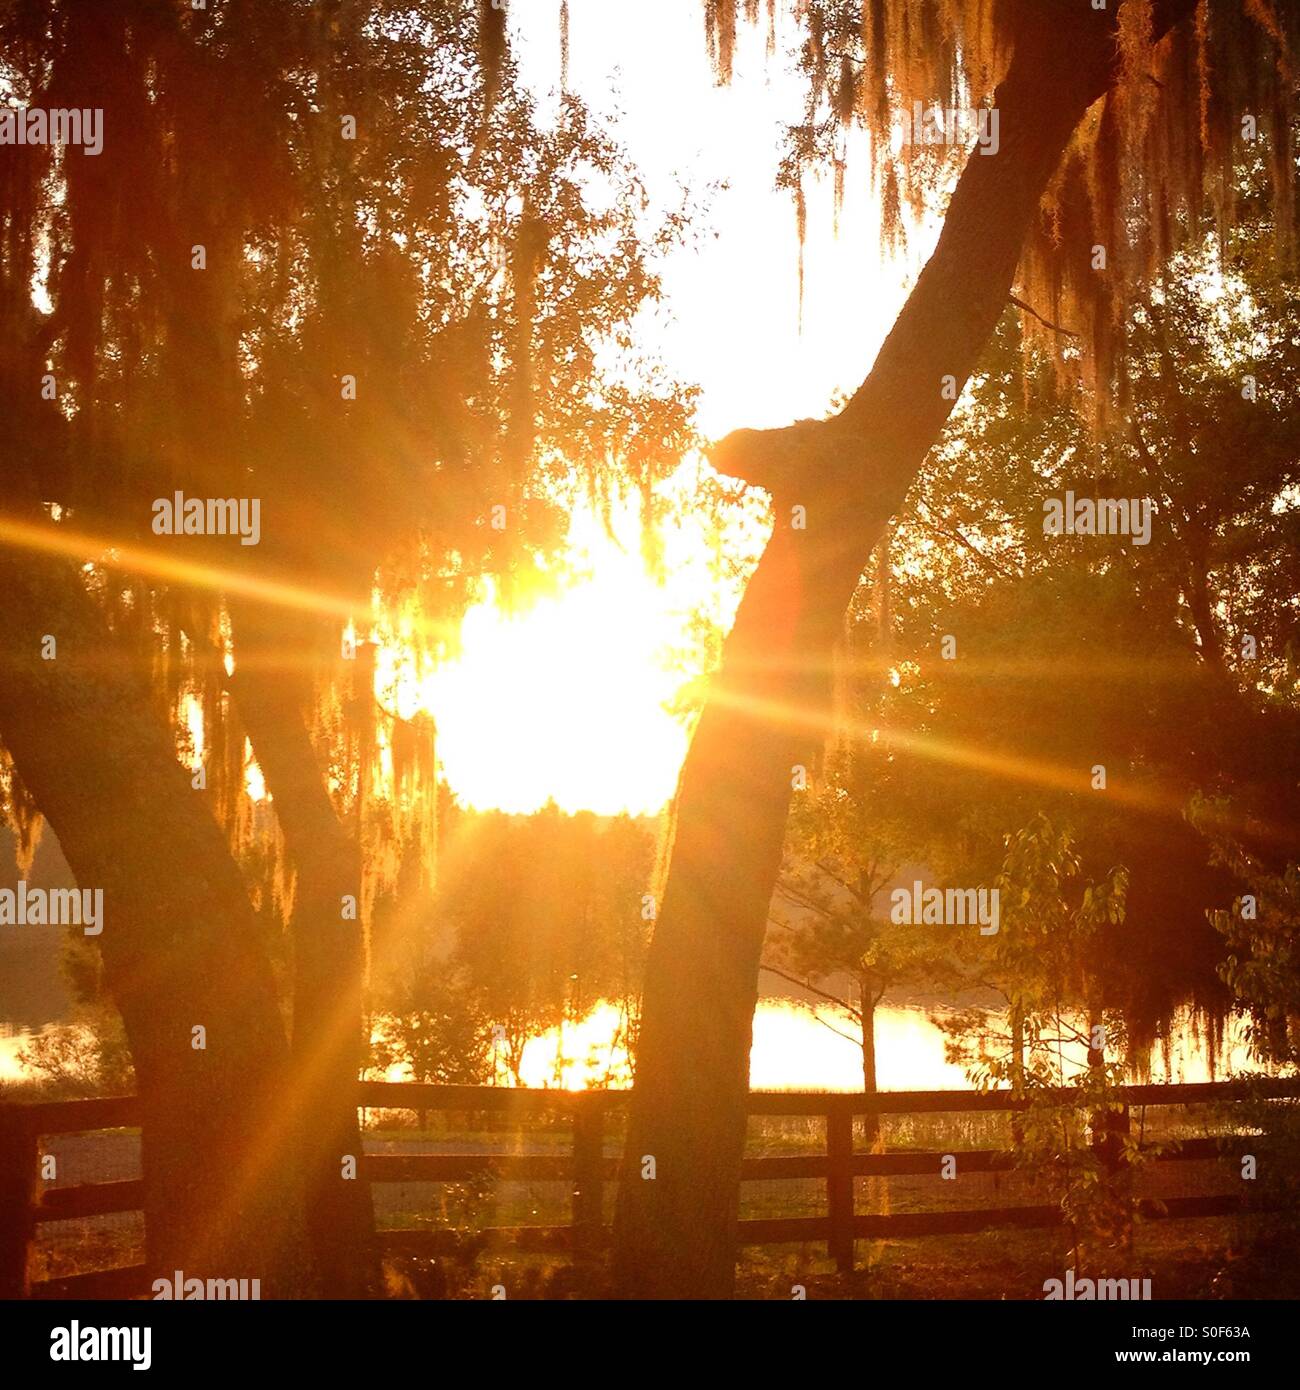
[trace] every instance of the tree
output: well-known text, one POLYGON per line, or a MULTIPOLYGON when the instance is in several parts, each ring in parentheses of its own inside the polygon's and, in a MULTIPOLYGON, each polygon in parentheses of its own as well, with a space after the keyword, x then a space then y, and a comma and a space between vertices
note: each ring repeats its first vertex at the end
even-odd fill
POLYGON ((1122 1104, 1117 1089, 1123 1078, 1123 1063, 1106 1057, 1110 1038, 1097 989, 1096 963, 1101 953, 1100 928, 1124 921, 1127 872, 1119 866, 1096 882, 1086 882, 1070 835, 1041 816, 1006 839, 1006 857, 997 881, 1005 929, 987 943, 986 977, 998 982, 1008 1001, 1008 1032, 990 1031, 982 1017, 949 1020, 950 1054, 964 1063, 981 1090, 1002 1084, 1028 1107, 1016 1116, 1014 1136, 1017 1165, 1045 1184, 1057 1200, 1071 1239, 1074 1269, 1082 1271, 1103 1251, 1128 1242, 1139 1211, 1130 1182, 1132 1168, 1153 1155, 1115 1125, 1122 1104), (1088 1065, 1067 1067, 1065 1047, 1084 1050, 1088 1065))
MULTIPOLYGON (((1244 890, 1228 907, 1206 914, 1228 950, 1219 970, 1247 1015, 1246 1038, 1252 1058, 1263 1070, 1247 1080, 1276 1075, 1279 1068, 1294 1069, 1300 1057, 1300 961, 1297 950, 1297 929, 1300 925, 1300 864, 1293 860, 1280 870, 1223 831, 1224 808, 1202 800, 1193 814, 1214 838, 1215 853, 1229 865, 1244 890)), ((1254 1094, 1243 1104, 1242 1113, 1223 1116, 1227 1125, 1251 1135, 1252 1162, 1258 1167, 1258 1181, 1251 1181, 1249 1201, 1262 1215, 1251 1237, 1250 1258, 1221 1272, 1215 1288, 1230 1296, 1247 1290, 1294 1286, 1295 1257, 1300 1244, 1300 1195, 1296 1159, 1300 1149, 1300 1107, 1295 1098, 1254 1094)))
MULTIPOLYGON (((824 720, 825 671, 845 609, 886 522, 897 510, 1006 304, 1026 242, 1057 273, 1037 277, 1094 304, 1107 296, 1086 273, 1093 245, 1121 246, 1133 206, 1130 179, 1175 163, 1148 123, 1153 87, 1170 91, 1184 131, 1196 106, 1188 74, 1197 70, 1192 39, 1180 25, 1195 9, 1191 0, 1128 4, 1114 12, 1016 3, 999 8, 994 36, 980 22, 985 6, 910 4, 812 7, 820 28, 810 35, 811 66, 845 124, 864 108, 880 137, 892 107, 969 86, 999 110, 1002 138, 997 157, 971 156, 949 201, 939 242, 863 385, 831 420, 732 434, 713 451, 717 468, 770 491, 776 527, 741 604, 680 780, 673 856, 647 971, 640 1057, 616 1221, 616 1278, 626 1293, 654 1296, 725 1296, 731 1289, 751 1024, 768 902, 778 874, 793 767, 809 763, 808 750, 824 720), (872 65, 860 91, 853 60, 834 64, 826 37, 846 30, 865 36, 872 65), (1085 116, 1084 157, 1069 160, 1052 196, 1071 216, 1038 222, 1037 210, 1085 116), (1083 196, 1093 175, 1108 197, 1103 207, 1083 196), (645 1154, 655 1157, 655 1181, 640 1178, 645 1154), (997 53, 1011 54, 996 88, 997 53)), ((1239 98, 1250 55, 1294 44, 1294 24, 1256 6, 1214 5, 1201 10, 1232 63, 1227 93, 1239 98)), ((1160 217, 1159 228, 1190 237, 1202 202, 1195 176, 1184 171, 1178 186, 1194 195, 1185 219, 1160 217)), ((1285 114, 1288 91, 1271 62, 1260 61, 1249 81, 1266 81, 1285 114)), ((1139 191, 1149 207, 1166 206, 1170 180, 1153 177, 1139 191)), ((1200 139, 1183 142, 1179 170, 1203 170, 1200 139)), ((735 26, 735 6, 710 7, 723 38, 735 26)), ((1222 100, 1202 61, 1203 89, 1222 100)), ((1216 167, 1229 140, 1216 129, 1216 167)), ((1104 341, 1092 360, 1114 365, 1104 341)), ((1274 125, 1274 147, 1279 148, 1286 119, 1274 125)))
POLYGON ((648 225, 631 171, 574 101, 544 130, 517 82, 499 9, 485 5, 287 4, 273 14, 242 1, 210 8, 59 5, 0 7, 3 85, 20 99, 103 109, 106 144, 94 159, 33 146, 0 149, 4 236, 0 244, 0 387, 11 406, 3 493, 6 591, 0 731, 25 796, 48 816, 81 883, 104 884, 112 919, 103 942, 109 985, 123 1012, 147 1114, 149 1263, 200 1274, 208 1260, 197 1227, 224 1223, 215 1276, 248 1271, 277 1293, 309 1288, 312 1272, 285 1283, 263 1261, 280 1219, 309 1222, 313 1268, 331 1293, 357 1293, 365 1286, 368 1206, 340 1159, 359 1150, 353 1086, 361 1063, 365 933, 372 903, 413 846, 433 845, 431 731, 376 705, 373 637, 397 630, 416 664, 445 649, 449 625, 486 573, 517 595, 542 581, 537 559, 559 539, 559 502, 577 478, 599 496, 626 482, 645 495, 689 438, 685 392, 658 377, 635 389, 598 371, 597 354, 658 291, 651 258, 678 224, 648 225), (259 540, 157 534, 155 502, 186 497, 254 499, 263 511, 259 540), (259 1156, 276 1174, 308 1174, 305 1205, 284 1185, 265 1222, 235 1219, 246 1200, 238 1154, 259 1156), (265 932, 280 911, 289 918, 293 1009, 287 1040, 265 932), (245 789, 246 740, 250 738, 279 826, 268 857, 245 789), (167 855, 181 877, 152 901, 142 857, 167 855), (203 770, 176 762, 197 705, 203 770), (270 887, 255 914, 232 851, 270 887), (205 1057, 176 1056, 203 1018, 213 1041, 205 1057), (41 665, 40 639, 54 630, 65 659, 41 665), (602 207, 583 193, 593 172, 608 184, 602 207), (340 650, 345 627, 360 634, 355 650, 340 650))
MULTIPOLYGON (((880 900, 891 879, 910 859, 915 841, 897 833, 905 822, 895 816, 904 792, 883 747, 862 736, 861 716, 844 736, 844 745, 829 755, 824 773, 806 793, 798 795, 791 814, 783 865, 772 903, 769 933, 764 948, 763 969, 803 988, 841 1009, 859 1030, 864 1093, 878 1091, 874 1014, 886 991, 906 983, 928 985, 956 977, 953 946, 911 923, 897 923, 880 900), (845 978, 852 984, 852 997, 830 992, 845 978)), ((865 1127, 868 1140, 877 1136, 877 1118, 869 1116, 865 1127)))
POLYGON ((217 823, 198 809, 165 726, 150 717, 147 694, 130 663, 104 660, 115 649, 104 624, 93 620, 78 580, 59 564, 18 562, 7 553, 0 562, 8 602, 0 607, 0 642, 6 665, 0 688, 0 729, 17 771, 56 833, 78 882, 104 888, 104 930, 99 940, 108 980, 127 1031, 141 1104, 149 1266, 221 1271, 223 1277, 259 1277, 280 1294, 310 1287, 299 1180, 275 1117, 279 1097, 292 1082, 276 991, 255 916, 217 823), (54 662, 41 659, 42 637, 52 629, 61 647, 54 662), (152 850, 166 845, 168 873, 152 872, 152 850))
POLYGON ((896 760, 895 793, 882 799, 881 814, 898 815, 928 785, 905 834, 931 864, 996 866, 1002 835, 1040 811, 1072 830, 1089 874, 1123 861, 1132 873, 1125 924, 1106 930, 1100 992, 1126 1018, 1129 1065, 1140 1072, 1177 1006, 1191 1003, 1215 1035, 1232 1001, 1215 976, 1223 947, 1204 922, 1205 907, 1238 891, 1211 853, 1212 838, 1187 822, 1190 797, 1232 789, 1226 821, 1276 865, 1292 853, 1296 779, 1295 686, 1286 669, 1293 622, 1286 597, 1295 590, 1294 515, 1285 504, 1295 481, 1296 429, 1285 403, 1296 384, 1294 280, 1269 254, 1277 236, 1254 161, 1246 156, 1234 175, 1248 207, 1236 228, 1179 257, 1170 270, 1141 285, 1121 332, 1128 364, 1124 401, 1102 437, 1087 430, 1083 387, 1054 390, 1052 362, 1022 342, 1011 316, 999 327, 959 418, 918 477, 910 514, 899 521, 891 589, 895 678, 876 723, 882 755, 896 760), (1068 492, 1152 501, 1149 534, 1139 538, 1047 534, 1044 503, 1068 492), (1162 306, 1164 353, 1152 339, 1148 300, 1162 306), (1090 788, 1088 772, 1099 763, 1107 770, 1105 789, 1090 788), (1188 287, 1219 284, 1222 291, 1203 297, 1188 287))
MULTIPOLYGON (((449 854, 435 909, 455 937, 447 956, 504 1048, 502 1057, 515 1083, 522 1084, 523 1050, 529 1039, 554 1027, 562 1037, 565 1024, 582 1020, 601 999, 619 1005, 623 1015, 622 1040, 630 1053, 634 1049, 635 1007, 644 950, 642 903, 653 867, 653 845, 648 833, 623 816, 602 827, 590 812, 567 817, 552 805, 527 818, 494 813, 463 816, 449 854)), ((562 1084, 563 1047, 557 1049, 556 1084, 562 1084)))

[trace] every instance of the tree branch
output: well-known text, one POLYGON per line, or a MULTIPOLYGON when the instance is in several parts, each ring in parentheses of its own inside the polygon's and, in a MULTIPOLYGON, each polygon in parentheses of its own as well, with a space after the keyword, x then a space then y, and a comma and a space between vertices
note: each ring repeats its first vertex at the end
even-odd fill
POLYGON ((934 521, 922 503, 918 510, 918 518, 924 526, 937 534, 956 541, 970 551, 987 567, 1002 578, 1015 579, 1019 576, 998 563, 977 546, 957 527, 947 528, 934 521))
POLYGON ((1052 322, 1014 294, 1008 294, 1008 301, 1058 334, 1078 339, 1080 335, 1074 331, 1052 322))
POLYGON ((771 973, 786 981, 815 995, 824 1001, 844 1010, 860 1024, 862 1020, 861 1012, 843 999, 826 992, 774 966, 763 964, 759 967, 763 972, 771 973))

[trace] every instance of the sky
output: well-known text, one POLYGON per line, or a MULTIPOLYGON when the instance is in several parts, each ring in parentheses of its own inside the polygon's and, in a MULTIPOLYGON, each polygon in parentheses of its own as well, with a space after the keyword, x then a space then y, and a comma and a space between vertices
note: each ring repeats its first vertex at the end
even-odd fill
MULTIPOLYGON (((660 323, 643 325, 646 337, 682 377, 703 387, 699 427, 711 439, 740 426, 762 428, 825 414, 836 391, 859 385, 903 302, 917 266, 882 265, 878 244, 878 221, 861 162, 847 182, 838 238, 833 235, 833 195, 830 180, 808 186, 808 241, 802 334, 799 321, 796 220, 791 194, 774 189, 785 124, 802 119, 804 90, 794 68, 795 26, 785 17, 779 26, 777 54, 767 59, 765 26, 741 26, 732 84, 717 86, 707 57, 702 0, 570 0, 569 90, 611 125, 655 197, 671 206, 681 181, 698 194, 725 183, 708 204, 708 231, 699 244, 681 249, 665 263, 666 313, 660 323)), ((514 0, 509 11, 513 43, 523 78, 545 108, 560 90, 559 0, 514 0)))

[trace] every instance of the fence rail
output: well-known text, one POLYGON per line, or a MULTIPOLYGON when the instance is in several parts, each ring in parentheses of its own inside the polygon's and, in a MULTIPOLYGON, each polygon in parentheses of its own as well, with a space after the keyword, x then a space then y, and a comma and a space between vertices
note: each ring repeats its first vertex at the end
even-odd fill
MULTIPOLYGON (((1053 1206, 1013 1206, 875 1215, 855 1214, 853 1188, 855 1177, 939 1176, 945 1152, 863 1153, 853 1149, 853 1120, 858 1116, 997 1113, 1024 1110, 1030 1104, 1003 1091, 914 1091, 881 1093, 755 1092, 749 1096, 749 1115, 822 1118, 826 1137, 825 1153, 744 1158, 741 1181, 819 1179, 826 1183, 825 1215, 739 1220, 738 1242, 747 1245, 824 1241, 841 1270, 852 1268, 855 1240, 966 1234, 996 1229, 1041 1229, 1061 1224, 1061 1212, 1053 1206)), ((627 1104, 628 1091, 562 1091, 362 1081, 356 1099, 362 1109, 484 1113, 523 1118, 546 1114, 566 1115, 572 1123, 572 1146, 568 1155, 456 1154, 366 1154, 359 1167, 363 1180, 374 1183, 455 1182, 486 1175, 509 1181, 572 1181, 572 1218, 568 1225, 487 1228, 467 1236, 454 1230, 378 1232, 380 1247, 394 1253, 439 1254, 474 1245, 510 1245, 523 1251, 583 1253, 600 1247, 607 1234, 603 1221, 604 1187, 617 1180, 619 1160, 604 1153, 606 1119, 627 1104)), ((43 1189, 37 1177, 41 1137, 139 1126, 140 1112, 135 1096, 100 1099, 0 1105, 0 1297, 122 1298, 146 1292, 143 1264, 30 1283, 29 1258, 38 1223, 142 1210, 144 1184, 139 1179, 43 1189)), ((1263 1082, 1128 1086, 1116 1089, 1122 1108, 1115 1127, 1126 1133, 1130 1108, 1229 1102, 1254 1097, 1300 1097, 1300 1077, 1263 1082)), ((1209 1195, 1145 1201, 1144 1214, 1154 1219, 1230 1216, 1243 1208, 1236 1196, 1209 1195)), ((1161 1162, 1225 1157, 1231 1137, 1185 1139, 1154 1157, 1161 1162)), ((1015 1167, 1014 1153, 998 1150, 956 1150, 963 1173, 997 1173, 1015 1167)), ((1078 1100, 1077 1091, 1056 1092, 1061 1101, 1078 1100)))

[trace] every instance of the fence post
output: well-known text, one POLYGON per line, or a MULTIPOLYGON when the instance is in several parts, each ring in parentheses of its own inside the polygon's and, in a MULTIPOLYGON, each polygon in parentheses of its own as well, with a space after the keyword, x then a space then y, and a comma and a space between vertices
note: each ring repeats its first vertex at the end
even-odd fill
POLYGON ((37 1136, 31 1126, 24 1105, 0 1102, 0 1299, 29 1298, 28 1255, 34 1229, 34 1204, 37 1194, 37 1136))
MULTIPOLYGON (((1107 1114, 1108 1124, 1106 1163, 1117 1180, 1122 1180, 1129 1165, 1124 1142, 1130 1136, 1130 1110, 1126 1103, 1118 1112, 1107 1114)), ((1133 1247, 1133 1223, 1129 1222, 1124 1233, 1123 1245, 1126 1254, 1131 1254, 1133 1247)), ((1132 1198, 1132 1178, 1122 1183, 1122 1190, 1127 1198, 1132 1198)))
POLYGON ((1114 1117, 1113 1124, 1114 1139, 1112 1154, 1112 1160, 1116 1167, 1121 1169, 1128 1165, 1124 1146, 1124 1142, 1129 1136, 1131 1131, 1130 1110, 1126 1103, 1114 1117))
POLYGON ((599 1245, 603 1226, 603 1116, 599 1104, 601 1097, 595 1091, 575 1095, 573 1115, 573 1230, 575 1251, 590 1252, 599 1245))
POLYGON ((1093 1131, 1093 1148, 1102 1164, 1112 1176, 1119 1176, 1127 1165, 1123 1142, 1130 1132, 1130 1114, 1128 1105, 1124 1104, 1117 1110, 1107 1110, 1091 1116, 1090 1121, 1093 1131))
POLYGON ((849 1109, 827 1111, 826 1121, 828 1166, 827 1187, 828 1211, 831 1229, 828 1245, 828 1253, 841 1273, 850 1273, 854 1266, 852 1142, 853 1132, 853 1114, 849 1109))

